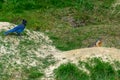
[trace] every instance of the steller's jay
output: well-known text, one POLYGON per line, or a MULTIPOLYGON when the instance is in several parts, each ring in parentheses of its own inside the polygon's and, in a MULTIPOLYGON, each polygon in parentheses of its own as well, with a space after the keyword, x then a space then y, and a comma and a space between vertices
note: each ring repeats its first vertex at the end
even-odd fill
POLYGON ((8 35, 9 33, 13 33, 16 32, 14 33, 18 33, 16 34, 20 36, 23 31, 24 31, 27 21, 23 19, 22 22, 22 24, 20 24, 9 30, 4 33, 6 35, 8 35))

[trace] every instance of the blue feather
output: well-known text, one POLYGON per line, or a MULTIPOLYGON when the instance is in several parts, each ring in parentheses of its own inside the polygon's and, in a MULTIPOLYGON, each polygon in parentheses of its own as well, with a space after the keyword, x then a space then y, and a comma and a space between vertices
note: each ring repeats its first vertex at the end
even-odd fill
POLYGON ((4 33, 6 35, 8 35, 10 33, 14 33, 14 32, 18 34, 20 34, 24 31, 26 23, 23 19, 23 21, 22 24, 16 26, 12 29, 9 30, 4 33))

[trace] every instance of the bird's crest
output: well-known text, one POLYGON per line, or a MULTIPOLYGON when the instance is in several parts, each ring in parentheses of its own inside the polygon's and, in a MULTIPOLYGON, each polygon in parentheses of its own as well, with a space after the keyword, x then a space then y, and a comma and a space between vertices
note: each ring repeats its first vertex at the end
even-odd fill
POLYGON ((22 21, 22 24, 26 25, 27 22, 24 18, 22 21))

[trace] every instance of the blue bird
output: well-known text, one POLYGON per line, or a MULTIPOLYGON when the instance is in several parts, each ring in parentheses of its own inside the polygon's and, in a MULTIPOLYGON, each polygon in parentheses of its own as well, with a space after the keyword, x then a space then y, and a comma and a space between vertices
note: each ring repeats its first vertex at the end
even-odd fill
POLYGON ((17 34, 19 37, 24 30, 27 22, 27 21, 23 19, 22 22, 22 24, 20 24, 9 30, 4 33, 6 35, 10 34, 11 33, 17 33, 17 34))

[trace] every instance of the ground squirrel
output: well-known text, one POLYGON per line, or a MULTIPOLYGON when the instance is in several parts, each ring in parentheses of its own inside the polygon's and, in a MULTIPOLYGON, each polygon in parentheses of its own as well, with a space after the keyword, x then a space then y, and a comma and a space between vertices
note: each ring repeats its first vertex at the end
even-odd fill
POLYGON ((101 47, 102 45, 102 38, 101 38, 97 40, 95 40, 97 41, 87 47, 101 47))

